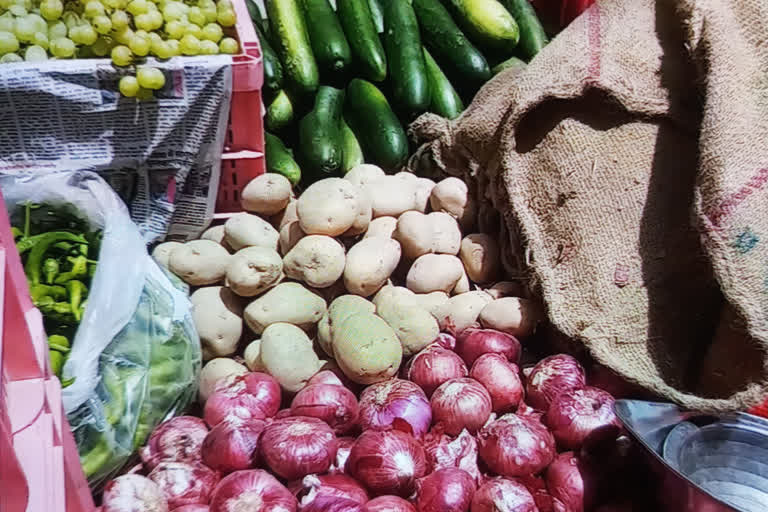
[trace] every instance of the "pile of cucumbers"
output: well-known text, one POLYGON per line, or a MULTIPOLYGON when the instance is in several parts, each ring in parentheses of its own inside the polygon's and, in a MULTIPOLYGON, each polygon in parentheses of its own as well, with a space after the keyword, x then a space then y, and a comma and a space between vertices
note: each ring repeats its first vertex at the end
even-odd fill
POLYGON ((524 66, 549 40, 528 0, 335 0, 335 7, 327 0, 264 0, 266 19, 253 0, 246 0, 262 47, 264 70, 264 98, 267 105, 265 145, 267 171, 285 175, 295 186, 301 179, 302 185, 331 176, 340 176, 359 163, 369 162, 391 171, 401 167, 409 155, 409 143, 403 126, 422 113, 429 112, 454 120, 478 90, 494 74, 509 67, 524 66))

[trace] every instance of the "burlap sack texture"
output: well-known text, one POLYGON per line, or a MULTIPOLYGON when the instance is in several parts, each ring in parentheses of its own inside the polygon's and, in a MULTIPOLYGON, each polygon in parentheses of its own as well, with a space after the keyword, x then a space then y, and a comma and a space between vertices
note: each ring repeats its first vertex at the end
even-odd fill
POLYGON ((583 344, 595 358, 632 381, 692 409, 715 411, 742 409, 760 401, 768 389, 768 65, 768 3, 763 0, 686 0, 674 2, 644 0, 600 1, 551 42, 522 72, 511 70, 496 77, 483 88, 466 112, 453 123, 427 114, 412 125, 412 135, 425 142, 407 165, 415 173, 456 175, 468 181, 484 210, 478 229, 500 233, 508 273, 526 278, 545 304, 554 332, 583 344))

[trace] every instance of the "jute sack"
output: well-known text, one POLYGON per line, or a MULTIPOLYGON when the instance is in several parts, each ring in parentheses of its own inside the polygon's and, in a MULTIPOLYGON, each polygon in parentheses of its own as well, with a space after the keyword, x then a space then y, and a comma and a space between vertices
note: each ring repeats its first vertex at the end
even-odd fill
POLYGON ((497 76, 483 88, 466 112, 454 122, 425 114, 412 125, 412 135, 424 143, 408 164, 411 171, 465 178, 482 209, 478 229, 500 233, 506 270, 514 277, 525 277, 545 304, 553 332, 583 345, 596 359, 628 379, 687 407, 712 411, 742 409, 760 401, 768 389, 768 13, 765 0, 684 0, 675 2, 645 0, 599 1, 549 44, 523 71, 510 70, 497 76))

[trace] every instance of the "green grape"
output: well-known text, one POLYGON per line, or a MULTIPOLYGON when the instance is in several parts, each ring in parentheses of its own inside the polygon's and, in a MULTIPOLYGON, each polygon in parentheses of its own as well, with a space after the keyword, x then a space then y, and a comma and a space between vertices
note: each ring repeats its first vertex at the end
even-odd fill
POLYGON ((130 18, 126 12, 121 10, 115 10, 110 17, 113 30, 119 30, 129 26, 130 22, 130 18))
POLYGON ((206 24, 206 19, 205 15, 202 10, 198 7, 193 6, 189 8, 188 15, 189 21, 201 27, 206 24))
POLYGON ((125 6, 125 2, 122 0, 102 0, 102 1, 106 7, 113 10, 117 9, 121 9, 125 6))
POLYGON ((172 1, 174 2, 168 2, 163 8, 162 13, 163 17, 166 22, 180 19, 185 13, 183 8, 180 2, 172 1))
POLYGON ((216 5, 217 5, 217 9, 221 10, 222 9, 230 10, 234 8, 232 2, 229 0, 219 0, 216 5))
POLYGON ((192 23, 188 23, 185 27, 185 35, 190 35, 194 36, 199 39, 203 38, 202 37, 202 28, 197 25, 192 23))
POLYGON ((128 44, 129 49, 136 55, 142 57, 148 55, 151 45, 151 41, 148 36, 140 35, 137 32, 130 40, 128 44))
POLYGON ((152 67, 139 67, 136 76, 140 87, 148 89, 157 90, 161 89, 166 84, 165 76, 160 69, 152 67))
POLYGON ((45 49, 37 45, 33 45, 26 48, 24 56, 24 60, 29 61, 43 61, 48 60, 47 53, 45 49))
POLYGON ((18 54, 14 53, 8 53, 0 57, 0 63, 8 63, 23 62, 23 60, 18 54))
POLYGON ((235 25, 236 21, 236 12, 232 9, 219 9, 217 12, 217 20, 219 24, 225 27, 230 27, 235 25))
POLYGON ((62 37, 66 37, 68 31, 67 27, 64 22, 60 20, 49 24, 48 29, 48 37, 49 41, 56 38, 62 37))
POLYGON ((119 89, 121 94, 126 97, 134 97, 138 94, 140 87, 136 77, 132 76, 125 76, 120 79, 119 84, 119 89))
POLYGON ((138 15, 134 17, 134 25, 139 29, 148 31, 153 29, 153 22, 149 13, 144 13, 138 15))
POLYGON ((50 41, 49 50, 51 54, 58 58, 63 58, 72 57, 75 52, 75 45, 73 41, 65 37, 60 37, 50 41))
POLYGON ((100 15, 94 17, 92 21, 92 25, 96 31, 100 34, 104 35, 109 33, 112 29, 112 22, 110 18, 105 15, 100 15))
POLYGON ((185 32, 186 27, 184 23, 178 20, 173 20, 166 23, 165 26, 165 32, 169 38, 178 40, 182 38, 185 32))
POLYGON ((112 47, 111 40, 101 35, 97 40, 92 46, 91 48, 94 54, 99 57, 106 57, 110 52, 112 47))
POLYGON ((8 53, 12 53, 18 50, 20 46, 17 37, 13 33, 5 31, 0 31, 0 56, 8 53))
POLYGON ((8 10, 10 13, 17 17, 17 18, 26 16, 28 14, 28 10, 23 6, 19 5, 12 5, 8 10))
POLYGON ((149 8, 147 0, 131 0, 127 7, 128 12, 135 16, 141 14, 147 13, 149 10, 149 8))
POLYGON ((140 88, 136 96, 137 99, 141 101, 145 101, 153 99, 154 97, 152 90, 144 88, 140 88))
POLYGON ((52 21, 60 18, 63 12, 64 8, 63 3, 59 0, 43 0, 40 5, 40 12, 43 17, 47 20, 52 21))
POLYGON ((204 15, 207 23, 212 23, 216 22, 218 18, 218 14, 215 5, 211 6, 201 7, 201 11, 204 15))
POLYGON ((133 54, 130 49, 126 46, 122 45, 118 45, 111 49, 111 58, 113 63, 118 66, 126 66, 130 65, 133 59, 133 54))
POLYGON ((177 56, 181 54, 180 49, 180 43, 178 40, 172 39, 170 40, 165 41, 165 43, 168 48, 171 57, 173 56, 177 56))
POLYGON ((174 55, 169 45, 165 41, 159 40, 161 41, 153 41, 151 48, 151 53, 158 58, 163 60, 171 58, 174 55))
POLYGON ((158 42, 162 42, 163 41, 161 35, 156 32, 150 32, 146 34, 149 37, 150 41, 153 45, 158 42))
POLYGON ((86 17, 93 18, 105 14, 105 10, 104 6, 100 1, 96 0, 89 0, 85 5, 84 10, 84 14, 86 17))
POLYGON ((49 46, 49 39, 46 33, 42 32, 36 32, 33 37, 32 42, 33 44, 41 47, 47 50, 49 46))
POLYGON ((62 16, 62 19, 66 25, 68 29, 72 28, 79 25, 81 21, 78 15, 74 12, 70 11, 66 11, 62 16))
POLYGON ((0 31, 11 32, 12 34, 15 30, 15 19, 10 13, 6 13, 0 16, 0 31))
POLYGON ((16 18, 15 34, 19 41, 24 42, 30 42, 33 38, 35 33, 37 32, 35 24, 28 16, 16 18))
POLYGON ((197 55, 200 50, 200 42, 198 38, 190 34, 186 34, 181 38, 180 42, 179 47, 183 55, 197 55))
POLYGON ((202 37, 203 39, 217 43, 220 41, 223 36, 223 31, 220 25, 213 23, 209 23, 202 28, 202 37))
POLYGON ((214 55, 219 53, 219 47, 217 43, 213 41, 209 40, 201 40, 200 43, 200 54, 205 55, 214 55))
POLYGON ((27 18, 34 27, 36 32, 42 32, 47 30, 48 26, 47 22, 44 18, 37 14, 33 13, 27 16, 27 18))
POLYGON ((219 46, 221 53, 230 54, 234 54, 238 53, 239 49, 239 45, 237 41, 233 38, 229 37, 226 37, 220 41, 219 46))
POLYGON ((14 3, 13 0, 0 0, 0 8, 8 10, 14 3))
POLYGON ((160 29, 163 25, 163 17, 160 12, 155 10, 147 14, 149 18, 151 25, 151 30, 155 30, 160 29))
POLYGON ((72 41, 79 45, 92 45, 98 38, 98 34, 90 24, 84 24, 81 25, 74 28, 69 31, 69 36, 72 41))
POLYGON ((128 27, 123 28, 115 31, 113 35, 114 39, 119 43, 123 45, 127 45, 132 38, 134 34, 133 30, 128 27))

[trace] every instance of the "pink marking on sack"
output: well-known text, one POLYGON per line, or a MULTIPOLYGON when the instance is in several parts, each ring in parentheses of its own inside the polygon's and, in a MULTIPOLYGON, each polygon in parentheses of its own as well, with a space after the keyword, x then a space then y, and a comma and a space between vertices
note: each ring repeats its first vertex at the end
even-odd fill
POLYGON ((589 81, 595 81, 600 77, 601 71, 601 36, 600 31, 601 27, 600 10, 599 4, 595 4, 587 11, 588 19, 588 36, 590 51, 589 76, 589 81))
POLYGON ((718 203, 707 215, 714 229, 719 229, 722 220, 732 214, 735 209, 748 197, 756 190, 762 190, 768 180, 768 168, 762 168, 748 180, 746 184, 741 187, 735 192, 729 195, 718 203))
POLYGON ((614 273, 614 282, 617 286, 622 287, 626 286, 629 282, 630 274, 629 276, 630 269, 628 265, 620 263, 616 265, 614 273))

